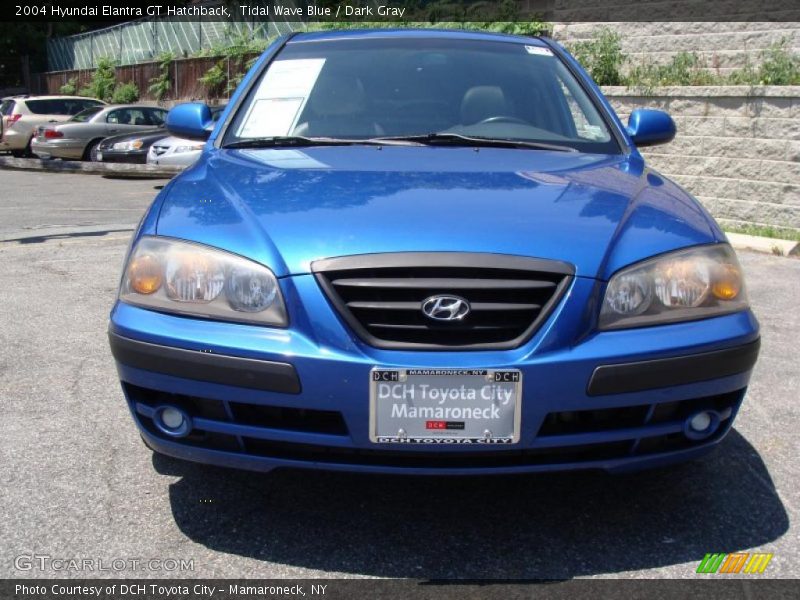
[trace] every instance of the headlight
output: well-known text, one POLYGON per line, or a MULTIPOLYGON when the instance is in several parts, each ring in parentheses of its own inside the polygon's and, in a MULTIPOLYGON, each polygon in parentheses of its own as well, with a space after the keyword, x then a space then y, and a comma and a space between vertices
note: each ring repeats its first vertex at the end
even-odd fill
POLYGON ((163 311, 224 320, 247 322, 283 327, 287 326, 287 316, 276 277, 268 268, 239 256, 198 244, 149 236, 141 239, 131 253, 122 280, 119 296, 120 300, 127 303, 163 311))
POLYGON ((124 151, 128 151, 137 150, 141 148, 143 144, 143 140, 135 140, 131 141, 125 142, 120 142, 113 144, 112 148, 115 150, 124 151))
POLYGON ((187 145, 177 146, 174 151, 174 153, 184 153, 192 151, 200 151, 204 148, 204 144, 198 144, 194 145, 187 145))
POLYGON ((614 329, 698 319, 744 310, 748 305, 742 272, 732 248, 727 243, 678 251, 640 263, 622 270, 613 276, 607 285, 599 321, 599 329, 614 329))

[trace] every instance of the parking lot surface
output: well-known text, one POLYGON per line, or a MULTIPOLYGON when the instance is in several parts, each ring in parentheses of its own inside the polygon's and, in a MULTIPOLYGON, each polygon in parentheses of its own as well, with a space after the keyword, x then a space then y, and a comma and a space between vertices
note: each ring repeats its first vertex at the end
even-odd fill
POLYGON ((200 466, 156 456, 143 446, 126 409, 106 340, 107 315, 114 300, 121 264, 131 231, 163 181, 109 180, 94 176, 0 171, 0 472, 0 577, 53 577, 86 576, 524 578, 623 577, 694 577, 698 561, 708 552, 762 551, 775 554, 763 577, 794 577, 800 553, 797 520, 800 503, 798 429, 800 260, 747 253, 739 254, 748 278, 751 301, 762 326, 762 353, 736 426, 715 453, 702 460, 671 468, 616 477, 592 472, 530 476, 441 478, 379 476, 284 470, 264 475, 200 466), (185 571, 98 568, 98 558, 107 568, 114 559, 182 559, 192 563, 185 571), (94 571, 26 568, 30 555, 94 560, 94 571))

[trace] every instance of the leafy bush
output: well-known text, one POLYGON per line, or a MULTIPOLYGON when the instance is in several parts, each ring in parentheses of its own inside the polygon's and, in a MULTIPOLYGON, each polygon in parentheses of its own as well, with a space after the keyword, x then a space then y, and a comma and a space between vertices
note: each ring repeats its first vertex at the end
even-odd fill
POLYGON ((696 53, 692 52, 681 52, 672 57, 669 63, 661 65, 649 63, 632 68, 626 78, 627 86, 647 90, 657 86, 691 86, 720 84, 722 79, 708 71, 696 53))
POLYGON ((784 39, 762 52, 762 61, 757 74, 759 84, 766 85, 800 85, 800 55, 791 52, 787 47, 788 41, 784 39))
POLYGON ((669 64, 661 65, 647 64, 631 69, 626 79, 628 86, 646 90, 651 89, 656 86, 745 85, 800 85, 800 58, 786 47, 787 43, 784 39, 761 53, 759 66, 755 67, 749 63, 744 67, 733 71, 726 75, 717 75, 710 71, 695 53, 682 52, 674 56, 669 64))
POLYGON ((608 28, 603 28, 597 32, 591 40, 574 43, 570 49, 575 57, 599 85, 625 85, 646 93, 658 86, 754 85, 800 85, 800 56, 792 52, 785 38, 761 53, 758 67, 749 64, 726 75, 720 75, 713 72, 695 52, 679 52, 666 64, 645 63, 633 66, 624 75, 622 68, 629 61, 621 49, 619 35, 608 28))
POLYGON ((114 92, 116 75, 115 72, 115 61, 106 57, 98 59, 98 65, 89 84, 79 92, 80 95, 95 98, 106 101, 110 101, 114 92))
POLYGON ((127 82, 129 83, 120 84, 115 88, 111 98, 112 103, 119 104, 127 104, 136 102, 139 98, 139 89, 133 82, 127 82))
POLYGON ((66 83, 59 88, 60 94, 64 95, 73 96, 77 94, 77 81, 75 77, 69 79, 66 83))
POLYGON ((158 60, 159 64, 159 75, 149 80, 150 85, 147 90, 156 100, 160 101, 166 97, 170 90, 172 85, 170 73, 171 66, 175 56, 170 52, 165 52, 159 56, 158 60))
POLYGON ((626 58, 622 51, 619 34, 607 28, 602 28, 591 40, 579 42, 572 44, 571 49, 574 56, 588 72, 598 85, 621 85, 624 80, 622 73, 622 68, 626 58))
POLYGON ((227 75, 225 67, 225 60, 219 61, 206 72, 199 80, 207 89, 210 96, 214 97, 218 97, 223 88, 227 82, 227 75))

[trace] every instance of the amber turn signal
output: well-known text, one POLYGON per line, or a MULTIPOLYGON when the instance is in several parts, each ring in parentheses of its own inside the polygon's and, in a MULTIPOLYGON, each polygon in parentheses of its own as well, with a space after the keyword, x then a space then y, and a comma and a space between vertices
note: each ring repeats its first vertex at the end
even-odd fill
POLYGON ((712 288, 712 292, 715 297, 721 300, 733 300, 738 296, 742 288, 742 280, 740 271, 736 266, 729 264, 719 266, 712 288))
POLYGON ((159 260, 151 255, 136 256, 131 262, 128 269, 128 275, 131 289, 140 294, 148 295, 154 293, 161 287, 163 280, 163 269, 159 260))

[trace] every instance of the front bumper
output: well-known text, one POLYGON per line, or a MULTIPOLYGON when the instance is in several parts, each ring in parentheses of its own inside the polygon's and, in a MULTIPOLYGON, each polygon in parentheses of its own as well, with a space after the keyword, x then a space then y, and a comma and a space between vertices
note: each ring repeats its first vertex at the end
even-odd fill
POLYGON ((146 164, 147 160, 147 150, 124 152, 101 148, 97 149, 102 153, 101 162, 112 163, 139 164, 146 164))
POLYGON ((758 352, 758 324, 750 311, 700 321, 647 328, 596 333, 575 344, 568 323, 578 323, 591 293, 591 282, 577 278, 569 294, 529 342, 514 350, 467 352, 431 352, 380 350, 355 342, 310 275, 282 279, 281 283, 293 317, 290 330, 191 319, 154 312, 120 303, 112 310, 110 341, 129 406, 146 443, 158 452, 193 461, 254 470, 267 470, 282 466, 383 472, 442 474, 499 473, 594 468, 616 471, 643 468, 693 458, 713 448, 729 430, 744 395, 758 352), (369 441, 369 372, 374 366, 403 367, 515 368, 523 371, 521 441, 513 446, 383 445, 369 441), (154 426, 154 412, 163 405, 179 405, 193 418, 193 434, 174 440, 154 426), (702 409, 712 409, 722 417, 719 429, 701 441, 683 434, 687 417, 702 409))
POLYGON ((163 166, 171 166, 186 167, 190 166, 196 162, 202 151, 196 151, 177 153, 169 151, 166 154, 158 155, 150 154, 147 159, 147 163, 163 166))

